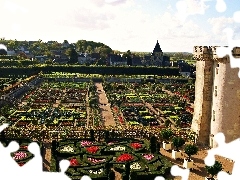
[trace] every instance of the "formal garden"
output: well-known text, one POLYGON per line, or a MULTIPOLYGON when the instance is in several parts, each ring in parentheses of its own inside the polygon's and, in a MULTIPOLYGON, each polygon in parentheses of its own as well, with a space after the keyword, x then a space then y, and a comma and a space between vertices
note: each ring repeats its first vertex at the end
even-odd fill
MULTIPOLYGON (((6 139, 16 139, 20 140, 20 149, 11 155, 16 159, 20 166, 33 157, 27 150, 27 146, 31 140, 38 142, 42 152, 44 152, 42 143, 51 143, 51 171, 59 171, 59 162, 62 158, 70 160, 71 166, 66 173, 73 179, 78 179, 84 175, 88 175, 94 179, 113 179, 116 172, 120 173, 123 179, 145 179, 147 178, 152 179, 159 175, 168 178, 172 163, 160 153, 160 147, 167 151, 173 151, 173 159, 179 158, 179 148, 183 150, 189 157, 183 166, 187 168, 191 167, 191 155, 196 154, 197 148, 188 146, 194 144, 196 136, 189 130, 184 129, 190 127, 191 123, 193 110, 192 103, 192 92, 194 92, 194 84, 189 83, 175 82, 146 82, 146 76, 144 81, 128 82, 109 82, 107 76, 95 75, 83 75, 76 73, 65 73, 57 72, 50 74, 40 74, 45 80, 38 86, 31 89, 19 99, 18 104, 12 109, 7 118, 3 118, 2 121, 9 123, 9 127, 1 133, 1 140, 5 145, 9 143, 6 139), (99 101, 99 93, 96 88, 94 80, 103 78, 102 85, 108 101, 110 105, 110 109, 116 123, 116 127, 110 127, 104 126, 99 101), (177 140, 172 137, 182 138, 177 140), (177 92, 178 87, 182 90, 177 92)), ((142 78, 139 76, 133 77, 125 76, 121 78, 142 78)))

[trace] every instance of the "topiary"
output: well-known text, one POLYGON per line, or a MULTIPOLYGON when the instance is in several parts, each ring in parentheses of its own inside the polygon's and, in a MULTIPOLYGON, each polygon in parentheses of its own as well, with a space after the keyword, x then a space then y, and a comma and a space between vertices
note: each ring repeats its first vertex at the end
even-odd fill
POLYGON ((151 153, 155 153, 156 152, 156 148, 157 138, 154 136, 152 136, 150 140, 150 151, 151 153))
POLYGON ((198 150, 198 147, 196 145, 192 144, 189 144, 185 146, 184 150, 185 152, 188 156, 188 160, 190 160, 192 155, 193 155, 197 154, 198 150))
POLYGON ((161 135, 163 139, 167 142, 168 142, 173 134, 172 130, 170 129, 164 129, 161 131, 161 135))
POLYGON ((111 170, 108 175, 108 180, 115 180, 115 172, 112 170, 111 170))
POLYGON ((210 173, 211 177, 212 178, 219 173, 222 169, 222 164, 220 162, 216 161, 215 160, 215 164, 212 166, 205 166, 206 169, 209 175, 210 173))
POLYGON ((185 143, 185 140, 183 138, 179 137, 174 137, 172 140, 173 144, 176 149, 177 152, 181 146, 182 147, 185 143))

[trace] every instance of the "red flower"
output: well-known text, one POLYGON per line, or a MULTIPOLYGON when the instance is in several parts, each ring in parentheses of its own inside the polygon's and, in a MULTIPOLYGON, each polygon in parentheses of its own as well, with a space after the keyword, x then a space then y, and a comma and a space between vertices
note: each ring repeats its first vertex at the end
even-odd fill
POLYGON ((79 165, 79 164, 76 158, 74 158, 70 160, 70 166, 75 166, 79 165))
POLYGON ((87 150, 87 151, 94 154, 99 150, 99 147, 97 146, 92 146, 85 149, 87 150))
POLYGON ((29 146, 20 146, 21 149, 26 149, 27 151, 28 147, 29 146))
POLYGON ((23 163, 18 163, 19 166, 23 166, 25 164, 23 163))
POLYGON ((135 149, 143 148, 141 147, 143 146, 139 143, 132 143, 129 145, 135 149))
POLYGON ((119 162, 124 162, 133 160, 134 158, 132 155, 128 154, 123 154, 117 158, 116 161, 119 162))

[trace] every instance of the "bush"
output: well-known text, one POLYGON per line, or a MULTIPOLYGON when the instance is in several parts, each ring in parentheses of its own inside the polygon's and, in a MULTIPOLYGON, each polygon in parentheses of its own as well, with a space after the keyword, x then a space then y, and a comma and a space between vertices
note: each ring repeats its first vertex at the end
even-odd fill
POLYGON ((137 173, 133 171, 133 172, 130 173, 130 180, 138 180, 138 178, 137 173))
POLYGON ((185 144, 185 140, 183 138, 179 137, 174 137, 172 140, 173 144, 177 151, 178 151, 180 147, 181 147, 185 144))
POLYGON ((156 151, 156 146, 157 140, 155 136, 152 136, 150 140, 150 152, 154 154, 156 151))
POLYGON ((108 175, 108 180, 115 180, 115 172, 112 170, 111 170, 108 175))
POLYGON ((209 175, 210 173, 211 177, 212 178, 219 173, 222 169, 222 164, 220 162, 216 161, 215 160, 215 164, 212 166, 205 166, 206 169, 209 175))
POLYGON ((172 130, 170 129, 165 129, 161 131, 161 135, 163 139, 167 142, 168 142, 173 134, 172 130))
POLYGON ((197 154, 198 150, 198 147, 196 145, 192 144, 187 144, 189 145, 186 145, 184 150, 187 155, 188 155, 188 159, 190 159, 192 155, 193 155, 197 154))
POLYGON ((92 128, 90 131, 90 135, 91 139, 90 137, 91 141, 95 141, 94 132, 94 130, 92 128))

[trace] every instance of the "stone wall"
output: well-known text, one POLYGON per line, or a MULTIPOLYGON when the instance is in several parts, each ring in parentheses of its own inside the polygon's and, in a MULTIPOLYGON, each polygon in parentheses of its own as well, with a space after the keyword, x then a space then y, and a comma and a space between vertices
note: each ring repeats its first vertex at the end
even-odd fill
POLYGON ((201 47, 195 47, 195 52, 194 56, 197 61, 196 64, 196 71, 195 94, 194 111, 192 123, 192 130, 197 133, 198 137, 198 143, 209 144, 210 125, 211 115, 212 94, 213 74, 213 60, 208 56, 212 55, 208 52, 210 50, 209 49, 201 47))
MULTIPOLYGON (((239 68, 231 68, 229 58, 224 59, 219 62, 214 62, 220 66, 215 65, 214 91, 212 96, 213 100, 212 105, 212 111, 211 130, 211 134, 214 135, 219 132, 223 132, 225 134, 226 142, 229 142, 235 139, 240 137, 240 133, 239 129, 240 125, 240 113, 239 109, 240 105, 240 79, 238 75, 239 68), (213 111, 215 111, 215 121, 214 116, 213 111)), ((216 147, 218 145, 213 141, 213 147, 216 147)))
POLYGON ((226 142, 229 142, 235 139, 240 137, 240 133, 239 129, 240 125, 240 113, 239 109, 240 105, 240 79, 238 75, 239 68, 232 69, 230 65, 229 55, 222 58, 217 57, 216 52, 217 46, 194 46, 194 57, 196 60, 196 72, 195 93, 194 112, 192 124, 192 130, 196 132, 198 136, 197 142, 203 144, 209 144, 209 139, 212 146, 215 147, 217 146, 216 142, 210 139, 219 132, 223 132, 225 134, 226 142))

